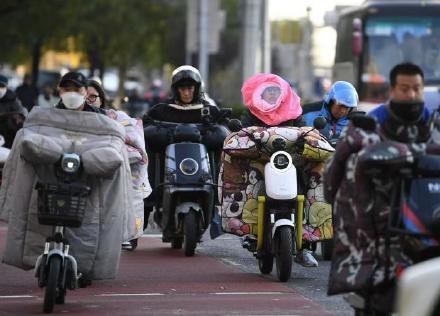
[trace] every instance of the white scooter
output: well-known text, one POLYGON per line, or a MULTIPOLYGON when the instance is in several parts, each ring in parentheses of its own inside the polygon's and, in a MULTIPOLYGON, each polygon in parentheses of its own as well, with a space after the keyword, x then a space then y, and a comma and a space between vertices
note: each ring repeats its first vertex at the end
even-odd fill
POLYGON ((274 256, 276 259, 276 266, 278 279, 283 282, 287 281, 291 275, 293 255, 297 249, 301 249, 302 237, 302 220, 304 200, 304 195, 298 195, 298 183, 296 167, 293 165, 291 155, 287 152, 283 150, 282 141, 276 146, 278 150, 272 154, 269 162, 265 164, 264 173, 266 195, 258 197, 258 223, 257 256, 261 273, 268 274, 272 271, 274 256))
MULTIPOLYGON (((273 267, 273 259, 276 258, 277 277, 282 282, 286 282, 291 276, 293 257, 302 246, 302 231, 304 200, 304 189, 296 167, 293 162, 292 155, 302 153, 305 141, 305 135, 300 136, 293 144, 293 148, 289 148, 283 136, 273 136, 270 147, 263 144, 258 133, 248 134, 260 152, 270 155, 270 160, 265 165, 264 171, 265 195, 258 198, 257 236, 250 235, 246 236, 243 242, 243 247, 254 253, 258 260, 260 272, 264 274, 271 274, 273 267)), ((241 123, 237 120, 232 120, 228 127, 233 131, 240 131, 241 123)), ((327 142, 323 141, 323 146, 329 150, 333 150, 327 142)))

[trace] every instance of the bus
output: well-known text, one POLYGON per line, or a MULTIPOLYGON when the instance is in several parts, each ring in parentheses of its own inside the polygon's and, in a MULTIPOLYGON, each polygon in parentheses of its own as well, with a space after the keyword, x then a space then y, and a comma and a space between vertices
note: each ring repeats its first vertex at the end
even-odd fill
POLYGON ((352 82, 359 93, 361 110, 368 111, 387 100, 389 85, 389 73, 393 66, 401 62, 408 61, 415 63, 423 69, 425 78, 425 103, 431 111, 438 108, 440 103, 440 1, 380 0, 376 1, 366 1, 360 6, 348 8, 341 12, 337 25, 337 39, 334 66, 332 76, 333 81, 342 80, 352 82))

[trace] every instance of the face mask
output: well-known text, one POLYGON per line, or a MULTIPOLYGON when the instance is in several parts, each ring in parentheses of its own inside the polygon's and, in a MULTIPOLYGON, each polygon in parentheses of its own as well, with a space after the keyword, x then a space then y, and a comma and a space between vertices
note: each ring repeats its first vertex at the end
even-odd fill
POLYGON ((6 93, 7 92, 7 88, 6 87, 2 87, 1 89, 0 87, 0 98, 4 98, 3 97, 6 93))
POLYGON ((85 96, 82 95, 76 92, 66 92, 61 95, 61 98, 63 103, 67 109, 75 110, 77 109, 83 104, 85 100, 85 96))

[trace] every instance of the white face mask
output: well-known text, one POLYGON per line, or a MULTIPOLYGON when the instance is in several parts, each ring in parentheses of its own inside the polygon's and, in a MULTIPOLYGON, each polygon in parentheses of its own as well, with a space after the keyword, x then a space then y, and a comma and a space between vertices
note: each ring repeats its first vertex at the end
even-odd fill
POLYGON ((2 87, 1 89, 0 87, 0 98, 3 98, 7 91, 7 88, 6 87, 2 87))
POLYGON ((65 92, 60 96, 64 105, 68 109, 74 110, 78 109, 81 105, 83 105, 85 100, 85 96, 82 95, 77 92, 65 92))

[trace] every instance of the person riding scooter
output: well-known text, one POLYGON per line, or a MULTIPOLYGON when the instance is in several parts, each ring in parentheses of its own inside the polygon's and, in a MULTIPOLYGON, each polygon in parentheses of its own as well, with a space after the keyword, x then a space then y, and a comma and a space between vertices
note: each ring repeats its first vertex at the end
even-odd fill
MULTIPOLYGON (((187 65, 183 65, 174 70, 172 74, 171 83, 172 97, 165 102, 157 104, 148 111, 144 118, 144 126, 148 128, 149 120, 177 123, 204 123, 206 116, 203 115, 203 108, 216 121, 219 117, 220 111, 217 107, 206 100, 204 92, 202 88, 202 78, 199 71, 195 67, 187 65)), ((156 156, 160 156, 158 160, 163 161, 161 158, 167 144, 167 139, 151 139, 147 131, 145 134, 147 151, 151 162, 148 170, 150 182, 153 187, 153 193, 145 201, 145 205, 144 226, 147 227, 149 215, 152 211, 154 202, 157 198, 157 190, 154 188, 156 176, 159 172, 154 163, 156 156)), ((210 135, 217 134, 222 139, 226 138, 227 132, 224 128, 217 128, 213 127, 216 131, 210 131, 210 135)), ((217 161, 220 154, 221 146, 218 148, 211 148, 214 154, 213 158, 217 161)), ((211 161, 211 166, 218 170, 218 163, 211 161)), ((155 221, 160 221, 156 216, 155 221)), ((160 216, 158 212, 155 213, 160 216)))
MULTIPOLYGON (((359 100, 356 90, 351 83, 343 81, 336 81, 331 87, 329 91, 322 101, 320 101, 322 106, 319 111, 314 111, 303 114, 307 126, 312 126, 316 117, 324 117, 327 122, 325 128, 319 131, 328 139, 338 138, 342 130, 348 123, 348 115, 357 108, 359 100)), ((311 104, 304 104, 303 109, 305 110, 311 104)))
MULTIPOLYGON (((396 201, 405 205, 406 198, 416 199, 422 191, 407 197, 404 193, 409 186, 401 186, 402 181, 412 181, 415 170, 424 169, 421 175, 433 177, 432 183, 438 183, 438 166, 440 151, 440 145, 430 143, 430 139, 433 134, 431 120, 426 119, 423 101, 423 75, 418 67, 411 74, 407 73, 407 66, 397 65, 391 72, 391 97, 386 106, 380 109, 382 116, 378 117, 379 123, 371 116, 355 117, 341 135, 337 151, 328 164, 324 176, 325 199, 334 205, 334 248, 330 273, 328 291, 329 295, 354 292, 365 300, 367 310, 385 314, 393 311, 396 281, 404 268, 429 257, 439 255, 438 249, 425 246, 423 239, 415 242, 413 238, 397 236, 390 226, 393 221, 396 201), (403 89, 421 92, 409 94, 413 96, 410 100, 401 100, 401 94, 393 92, 397 75, 397 81, 404 80, 403 89), (428 157, 432 161, 428 164, 422 164, 428 157), (402 188, 402 193, 394 193, 396 189, 402 188)), ((433 245, 439 245, 439 238, 428 238, 433 245)), ((416 200, 412 200, 411 209, 417 209, 416 200)), ((402 206, 404 214, 410 208, 402 206)), ((399 213, 397 217, 401 219, 403 215, 399 213)))
POLYGON ((3 180, 0 192, 0 219, 10 222, 3 261, 8 264, 27 270, 34 266, 37 258, 43 251, 47 235, 50 231, 47 226, 40 225, 37 219, 37 213, 44 201, 39 200, 35 185, 36 181, 47 184, 60 184, 54 166, 65 152, 81 156, 82 184, 92 187, 88 199, 84 219, 80 228, 66 228, 66 235, 69 240, 71 252, 78 258, 78 271, 82 273, 81 277, 83 285, 88 285, 92 279, 110 279, 116 276, 121 251, 120 243, 134 235, 135 219, 129 190, 132 186, 129 163, 124 142, 126 135, 123 127, 118 123, 85 104, 86 92, 86 79, 79 73, 67 73, 61 80, 59 84, 61 103, 55 108, 34 107, 28 116, 23 128, 18 132, 8 159, 3 170, 3 180))
MULTIPOLYGON (((318 139, 321 137, 319 132, 310 127, 305 127, 305 123, 302 117, 302 110, 300 104, 300 99, 290 87, 288 83, 277 75, 271 74, 257 74, 245 81, 242 88, 243 99, 244 103, 248 108, 241 117, 243 127, 257 126, 258 127, 266 127, 289 126, 300 127, 303 133, 307 133, 310 137, 314 136, 318 139)), ((295 261, 304 266, 309 267, 317 267, 318 263, 312 253, 313 242, 323 239, 331 238, 332 233, 331 222, 331 208, 324 201, 323 196, 319 196, 321 191, 320 170, 324 168, 322 163, 306 163, 302 169, 306 172, 301 172, 301 177, 306 184, 307 196, 305 205, 305 222, 303 232, 303 238, 302 247, 295 257, 295 261), (319 211, 320 216, 309 216, 311 209, 312 212, 319 211)), ((262 173, 256 169, 254 182, 262 181, 262 173)), ((244 197, 242 203, 246 204, 246 197, 244 197)), ((249 170, 254 169, 250 164, 249 170)), ((224 173, 223 177, 230 177, 224 173)))

